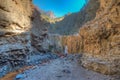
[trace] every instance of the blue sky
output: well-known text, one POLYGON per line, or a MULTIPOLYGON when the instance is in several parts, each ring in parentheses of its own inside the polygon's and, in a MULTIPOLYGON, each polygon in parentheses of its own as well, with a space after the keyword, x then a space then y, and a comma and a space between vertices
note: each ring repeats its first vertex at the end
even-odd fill
POLYGON ((80 10, 85 4, 85 0, 33 0, 33 2, 36 6, 45 11, 50 11, 55 12, 53 13, 57 16, 55 17, 59 17, 63 16, 68 13, 71 13, 80 11, 80 10))

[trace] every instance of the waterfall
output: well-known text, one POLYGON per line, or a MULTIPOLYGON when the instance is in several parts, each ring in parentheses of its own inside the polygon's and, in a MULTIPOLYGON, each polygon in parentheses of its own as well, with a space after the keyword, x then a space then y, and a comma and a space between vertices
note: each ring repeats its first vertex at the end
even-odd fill
POLYGON ((67 54, 68 54, 68 48, 69 47, 65 46, 64 53, 67 54))

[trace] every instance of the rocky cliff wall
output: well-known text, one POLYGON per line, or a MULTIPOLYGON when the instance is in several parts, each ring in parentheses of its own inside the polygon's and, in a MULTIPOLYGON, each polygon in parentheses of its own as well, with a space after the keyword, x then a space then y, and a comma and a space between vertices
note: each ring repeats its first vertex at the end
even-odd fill
POLYGON ((89 22, 83 26, 80 30, 80 31, 79 35, 83 37, 83 46, 84 55, 82 63, 83 61, 83 66, 96 71, 101 72, 105 74, 113 74, 120 73, 120 0, 100 0, 100 8, 97 12, 97 15, 95 19, 89 22))
POLYGON ((58 38, 61 38, 59 42, 61 42, 62 46, 63 47, 67 46, 68 48, 68 52, 71 53, 81 53, 83 54, 82 61, 82 65, 87 68, 99 72, 106 74, 115 74, 120 73, 120 0, 98 0, 100 3, 100 7, 96 13, 96 16, 94 20, 89 21, 84 25, 81 27, 79 33, 75 35, 67 36, 58 36, 58 38))
POLYGON ((47 46, 43 45, 43 41, 45 44, 45 39, 47 34, 46 33, 46 29, 45 27, 47 26, 45 22, 45 21, 40 18, 40 12, 33 6, 32 1, 33 0, 0 0, 0 77, 10 71, 16 68, 26 64, 26 60, 27 56, 33 52, 38 52, 40 51, 39 48, 43 50, 41 51, 45 51, 46 47, 47 46), (42 47, 38 47, 41 46, 38 44, 42 44, 42 47), (42 41, 40 40, 41 38, 42 40, 42 41))
POLYGON ((32 26, 31 25, 32 8, 32 5, 31 0, 0 0, 0 76, 4 75, 5 74, 10 71, 13 67, 15 67, 19 65, 19 66, 25 64, 25 60, 27 53, 29 53, 31 50, 31 46, 30 42, 31 44, 30 37, 30 30, 32 26))
POLYGON ((47 30, 49 23, 47 22, 42 18, 41 18, 40 14, 41 16, 40 10, 39 12, 38 8, 34 7, 33 15, 32 16, 33 20, 32 21, 31 36, 31 44, 33 48, 34 51, 37 52, 47 52, 48 50, 48 41, 47 43, 48 35, 48 30, 47 30))

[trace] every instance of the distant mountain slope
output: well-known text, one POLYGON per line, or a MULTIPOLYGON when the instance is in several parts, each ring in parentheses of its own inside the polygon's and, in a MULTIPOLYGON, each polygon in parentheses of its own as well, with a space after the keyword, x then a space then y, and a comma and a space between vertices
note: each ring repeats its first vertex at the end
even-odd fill
POLYGON ((63 20, 64 17, 56 18, 56 17, 52 11, 45 11, 41 9, 36 6, 34 6, 37 10, 37 12, 38 10, 40 14, 40 18, 44 20, 49 23, 53 23, 63 20))
POLYGON ((88 4, 87 5, 82 8, 84 9, 81 9, 81 11, 77 13, 73 13, 65 16, 63 20, 59 22, 54 23, 56 24, 51 24, 51 26, 49 28, 49 32, 52 33, 64 35, 74 34, 78 32, 80 27, 85 23, 88 21, 89 21, 95 18, 96 14, 97 9, 98 10, 100 3, 99 5, 99 0, 90 0, 88 4))

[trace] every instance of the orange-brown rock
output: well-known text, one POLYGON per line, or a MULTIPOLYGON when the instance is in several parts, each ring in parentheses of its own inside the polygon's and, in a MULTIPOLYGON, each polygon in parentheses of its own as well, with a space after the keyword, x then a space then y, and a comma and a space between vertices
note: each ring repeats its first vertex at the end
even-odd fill
POLYGON ((80 35, 83 36, 84 42, 83 41, 84 49, 83 66, 94 70, 105 74, 113 74, 120 73, 120 9, 120 4, 119 6, 120 0, 100 0, 101 5, 99 10, 98 10, 96 18, 92 21, 89 22, 80 29, 80 35))
POLYGON ((120 0, 97 0, 100 1, 100 7, 96 13, 96 16, 94 20, 89 21, 84 25, 81 27, 78 35, 68 36, 64 36, 63 35, 61 44, 64 46, 68 46, 68 52, 71 53, 83 53, 82 61, 82 65, 87 68, 101 73, 108 74, 115 74, 120 73, 120 0))
POLYGON ((62 39, 62 43, 64 47, 67 46, 68 48, 68 53, 81 53, 83 49, 83 47, 82 36, 78 35, 74 35, 72 36, 63 36, 62 39))

